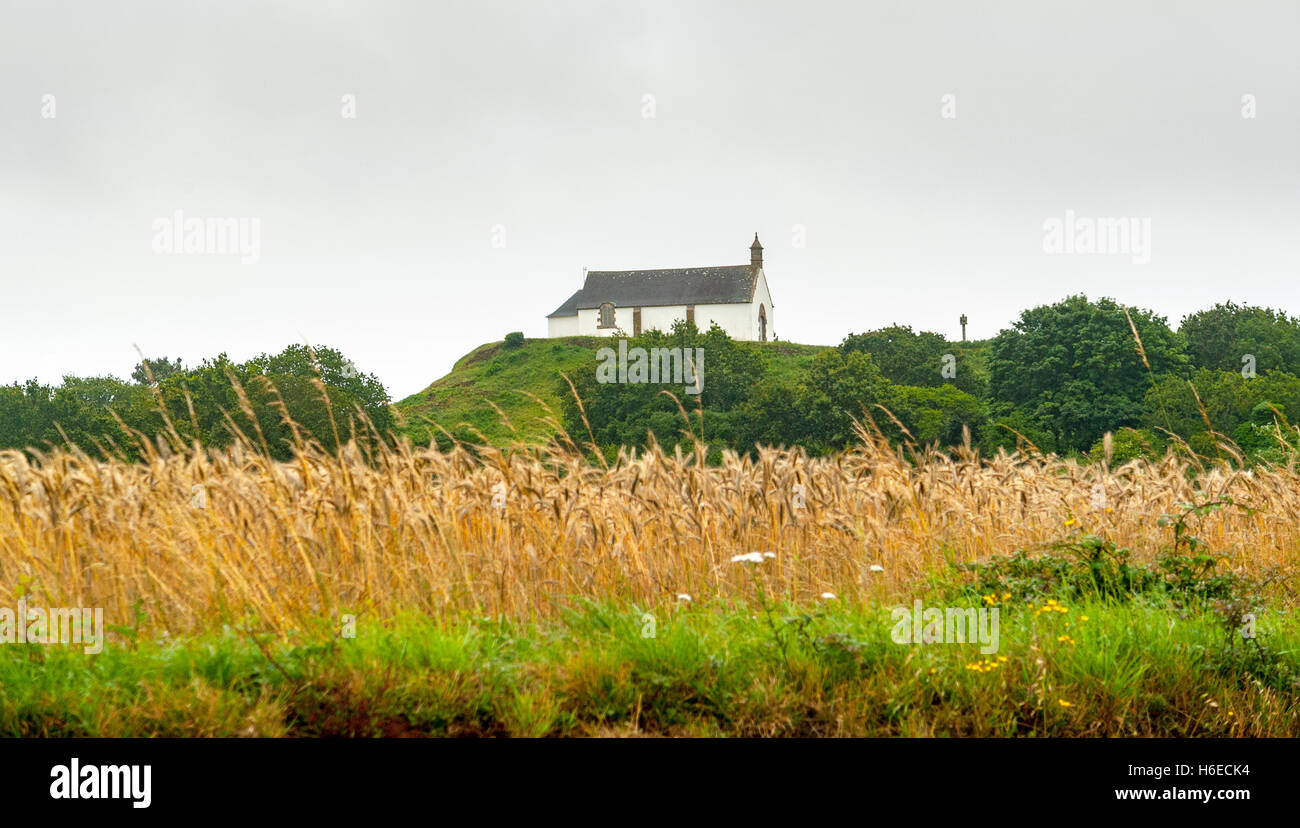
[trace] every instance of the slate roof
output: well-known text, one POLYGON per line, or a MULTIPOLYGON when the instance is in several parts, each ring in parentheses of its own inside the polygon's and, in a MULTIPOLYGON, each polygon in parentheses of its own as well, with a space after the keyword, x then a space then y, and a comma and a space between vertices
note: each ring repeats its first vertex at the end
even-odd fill
POLYGON ((582 294, 582 289, 580 289, 571 296, 558 308, 552 313, 547 318, 567 316, 576 316, 578 308, 578 302, 582 294))
POLYGON ((572 316, 580 309, 593 309, 608 301, 617 307, 637 307, 743 303, 752 301, 759 271, 750 265, 623 271, 588 271, 583 287, 547 317, 572 316))

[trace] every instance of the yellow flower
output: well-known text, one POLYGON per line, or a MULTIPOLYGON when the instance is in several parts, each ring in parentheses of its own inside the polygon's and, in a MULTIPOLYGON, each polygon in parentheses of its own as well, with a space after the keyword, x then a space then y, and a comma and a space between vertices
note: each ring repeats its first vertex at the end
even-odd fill
POLYGON ((1068 527, 1076 524, 1076 521, 1072 518, 1068 520, 1067 520, 1064 525, 1068 527))
POLYGON ((1089 617, 1086 615, 1080 615, 1077 619, 1081 622, 1085 622, 1089 620, 1089 617))
POLYGON ((1004 663, 1008 661, 1008 658, 1004 656, 998 656, 998 661, 1004 663))
POLYGON ((1008 592, 1004 592, 1002 596, 1002 600, 1007 600, 1011 598, 1011 594, 1008 592))
POLYGON ((936 668, 931 667, 929 671, 931 675, 937 673, 937 668, 936 668))
POLYGON ((1071 703, 1063 699, 1058 699, 1058 702, 1062 708, 1063 707, 1067 708, 1071 706, 1071 703))

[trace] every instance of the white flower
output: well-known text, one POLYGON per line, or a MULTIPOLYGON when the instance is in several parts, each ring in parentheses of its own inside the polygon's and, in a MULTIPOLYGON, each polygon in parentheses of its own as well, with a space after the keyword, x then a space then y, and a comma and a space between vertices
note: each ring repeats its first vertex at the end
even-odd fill
POLYGON ((683 593, 681 594, 677 594, 677 600, 681 601, 690 602, 692 601, 692 597, 688 594, 683 593))
POLYGON ((820 597, 825 600, 836 600, 836 594, 829 592, 823 592, 820 597))
POLYGON ((770 558, 774 558, 776 557, 775 553, 768 552, 764 553, 763 552, 763 557, 770 558))
POLYGON ((753 563, 761 563, 764 558, 763 554, 758 552, 751 552, 753 553, 742 554, 734 556, 730 559, 732 563, 748 562, 753 563))
POLYGON ((884 570, 883 566, 876 564, 874 564, 869 567, 869 571, 874 573, 877 572, 883 572, 884 570))

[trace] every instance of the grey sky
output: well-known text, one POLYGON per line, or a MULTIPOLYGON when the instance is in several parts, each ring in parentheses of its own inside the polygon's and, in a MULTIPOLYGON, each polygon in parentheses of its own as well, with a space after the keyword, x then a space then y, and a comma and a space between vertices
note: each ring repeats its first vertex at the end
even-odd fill
POLYGON ((754 231, 761 235, 780 339, 823 344, 893 322, 956 336, 963 311, 973 338, 992 336, 1027 307, 1083 292, 1157 310, 1176 324, 1183 314, 1230 298, 1300 312, 1296 275, 1300 260, 1300 5, 1291 3, 889 3, 539 3, 251 2, 0 3, 0 381, 130 372, 139 347, 194 363, 224 350, 238 360, 301 341, 337 346, 399 398, 424 388, 469 349, 515 330, 544 337, 545 316, 581 285, 582 270, 744 264, 754 231), (1079 216, 1150 218, 1151 263, 1136 266, 1127 255, 1046 255, 1043 222, 1072 210, 1079 216), (260 261, 242 266, 237 256, 155 254, 152 223, 181 209, 187 217, 258 217, 260 261), (1256 96, 1257 118, 1242 118, 1244 94, 1256 96), (943 95, 955 95, 957 118, 942 118, 943 95), (356 118, 342 118, 342 97, 355 94, 356 118), (56 118, 42 117, 45 94, 55 95, 56 118), (505 247, 493 248, 493 225, 505 226, 505 247), (793 226, 806 227, 806 247, 793 246, 793 226), (654 118, 645 118, 644 95, 654 95, 654 118))

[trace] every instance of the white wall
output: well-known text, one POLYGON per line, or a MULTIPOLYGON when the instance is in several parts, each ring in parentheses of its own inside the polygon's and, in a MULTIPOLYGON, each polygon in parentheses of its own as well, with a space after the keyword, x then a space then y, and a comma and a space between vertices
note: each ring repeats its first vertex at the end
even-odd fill
POLYGON ((548 337, 551 338, 579 335, 579 321, 577 315, 566 317, 552 317, 548 318, 548 337))
POLYGON ((764 308, 767 321, 767 341, 773 341, 774 319, 773 305, 764 274, 760 271, 752 305, 752 339, 758 339, 760 332, 758 314, 760 305, 764 308))
POLYGON ((695 320, 698 330, 705 332, 715 322, 735 340, 749 340, 754 338, 750 321, 750 305, 746 303, 736 303, 738 304, 696 305, 695 320))
MULTIPOLYGON (((774 312, 765 277, 760 271, 753 302, 747 303, 695 305, 695 322, 700 331, 706 331, 715 322, 734 339, 754 341, 759 338, 760 330, 758 318, 760 304, 765 308, 767 321, 767 339, 771 341, 774 328, 774 312)), ((548 318, 548 337, 580 335, 608 336, 620 329, 629 334, 634 333, 634 307, 616 307, 615 312, 615 328, 598 328, 599 309, 580 309, 576 316, 548 318)), ((656 328, 667 333, 676 321, 686 319, 686 305, 642 307, 641 330, 648 331, 656 328)))

